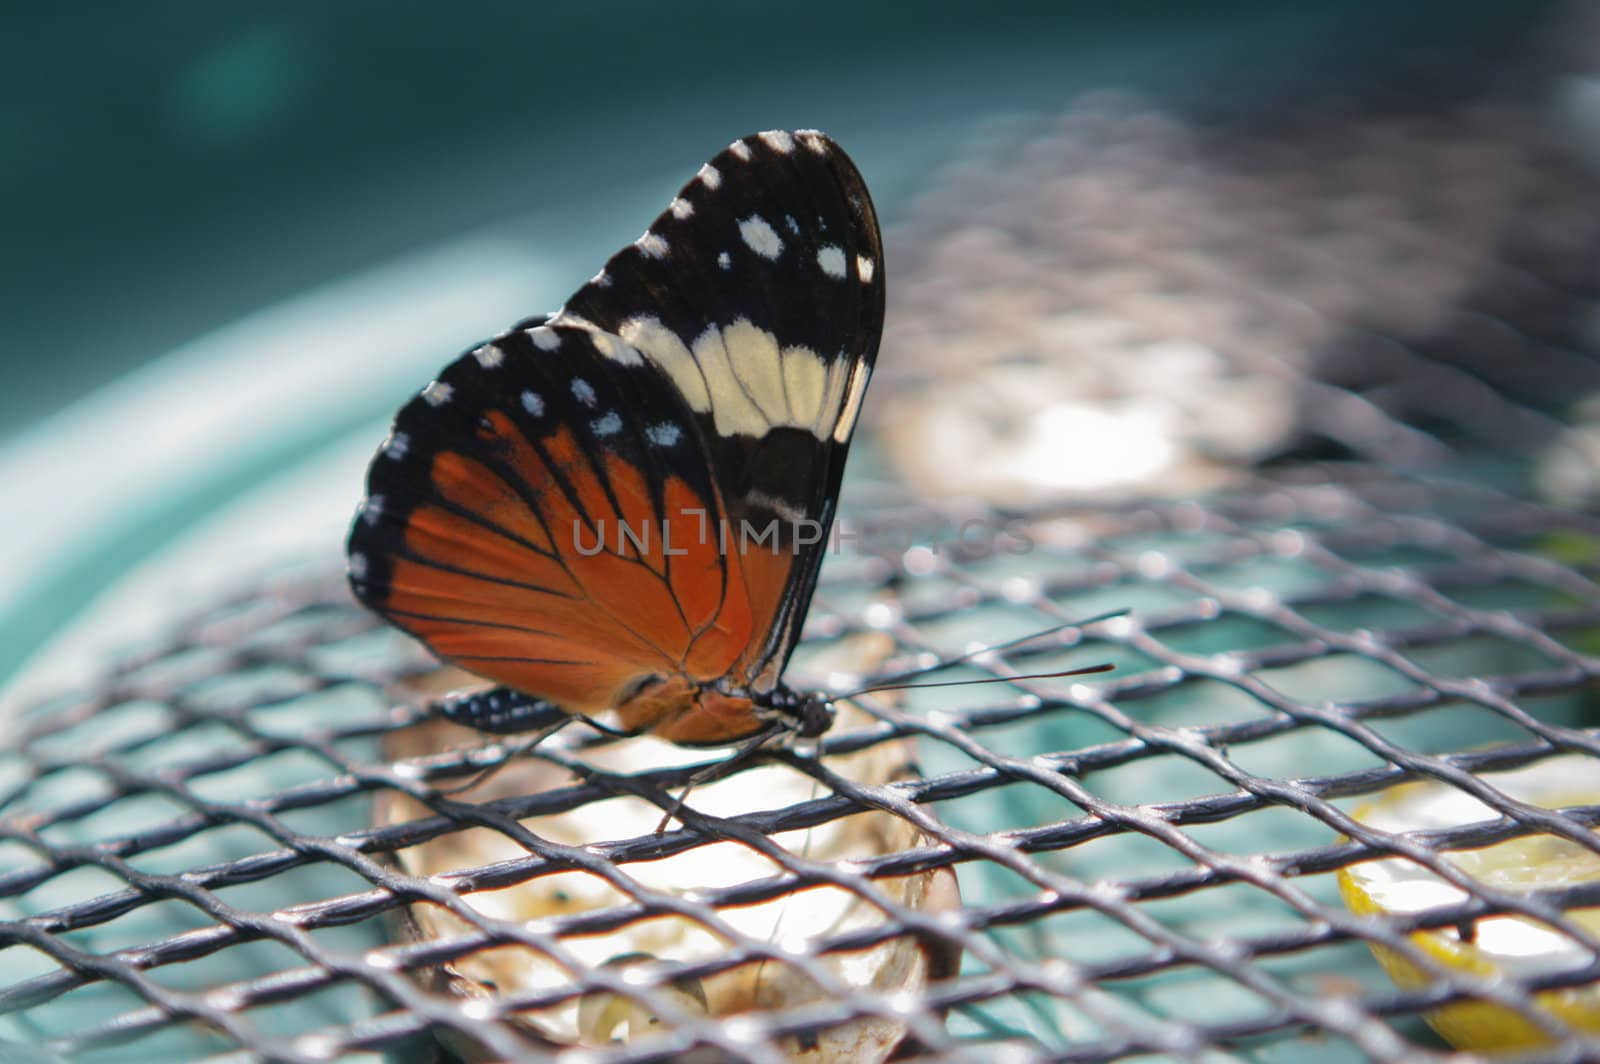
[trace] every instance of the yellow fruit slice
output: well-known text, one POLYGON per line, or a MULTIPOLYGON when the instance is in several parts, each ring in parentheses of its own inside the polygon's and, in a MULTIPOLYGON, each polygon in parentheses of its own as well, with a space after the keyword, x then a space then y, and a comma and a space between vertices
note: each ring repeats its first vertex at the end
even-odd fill
MULTIPOLYGON (((1488 976, 1530 977, 1585 967, 1592 957, 1580 943, 1544 923, 1506 914, 1477 920, 1470 929, 1440 928, 1412 933, 1412 943, 1447 967, 1488 976)), ((1573 841, 1537 833, 1478 849, 1441 853, 1441 857, 1484 885, 1508 891, 1548 889, 1600 879, 1600 855, 1573 841)), ((1467 893, 1418 865, 1400 858, 1388 858, 1349 866, 1338 873, 1339 890, 1350 909, 1359 914, 1405 914, 1466 901, 1467 893)), ((1498 818, 1496 811, 1448 785, 1432 780, 1397 786, 1352 813, 1356 820, 1387 833, 1439 829, 1498 818)), ((1563 754, 1513 771, 1483 774, 1484 781, 1513 798, 1547 809, 1600 804, 1600 758, 1563 754)), ((1551 1044, 1550 1034, 1516 1011, 1478 1001, 1461 1001, 1427 1012, 1428 1023, 1457 1048, 1478 1051, 1527 1049, 1551 1044)), ((1600 982, 1542 992, 1535 996, 1536 1006, 1580 1032, 1600 1033, 1600 982)), ((1432 977, 1390 950, 1373 947, 1378 961, 1398 985, 1408 989, 1427 985, 1432 977)), ((1600 937, 1600 908, 1568 910, 1571 922, 1600 937)))

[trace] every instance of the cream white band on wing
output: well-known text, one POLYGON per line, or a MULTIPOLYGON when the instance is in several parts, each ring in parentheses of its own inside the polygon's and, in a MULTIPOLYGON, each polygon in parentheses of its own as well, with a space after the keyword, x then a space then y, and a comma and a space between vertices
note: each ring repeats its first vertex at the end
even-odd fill
POLYGON ((762 436, 779 427, 806 429, 819 439, 847 440, 852 432, 870 372, 863 362, 842 356, 830 360, 802 345, 780 346, 772 333, 741 317, 726 327, 709 326, 689 344, 652 314, 629 318, 618 330, 621 339, 666 373, 695 412, 711 414, 718 434, 762 436))

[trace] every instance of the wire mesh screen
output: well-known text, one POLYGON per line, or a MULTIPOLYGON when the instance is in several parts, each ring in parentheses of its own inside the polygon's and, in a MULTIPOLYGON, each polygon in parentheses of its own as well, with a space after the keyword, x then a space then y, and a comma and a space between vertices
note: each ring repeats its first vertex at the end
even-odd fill
POLYGON ((7 1013, 64 1051, 151 1052, 183 1024, 215 1050, 238 1045, 277 1059, 314 1059, 397 1044, 439 1026, 509 1057, 535 1045, 507 1017, 603 986, 632 995, 651 988, 604 971, 576 975, 565 989, 484 1004, 426 988, 415 974, 495 946, 561 954, 561 939, 665 915, 728 930, 720 912, 824 882, 863 894, 889 919, 805 944, 732 938, 719 956, 654 972, 657 988, 764 958, 792 967, 913 929, 936 949, 961 950, 964 967, 913 998, 861 989, 723 1025, 686 1016, 668 1033, 615 1049, 616 1059, 656 1059, 700 1045, 755 1058, 785 1037, 870 1014, 898 1019, 930 1051, 990 1041, 1081 1059, 1321 1038, 1385 1060, 1410 1056, 1418 1030, 1392 1021, 1464 995, 1521 1010, 1542 1027, 1559 1023, 1531 1004, 1532 991, 1594 981, 1593 964, 1526 982, 1463 973, 1429 958, 1404 932, 1521 912, 1594 949, 1594 936, 1563 910, 1600 903, 1594 883, 1522 892, 1469 887, 1467 900, 1388 920, 1353 915, 1339 900, 1330 873, 1375 854, 1401 854, 1461 883, 1437 852, 1540 831, 1593 847, 1596 804, 1546 811, 1505 797, 1477 775, 1598 747, 1586 691, 1600 664, 1581 649, 1600 625, 1592 562, 1568 566, 1549 555, 1561 535, 1596 535, 1595 521, 1461 482, 1399 481, 1318 471, 1217 500, 1033 515, 1015 526, 1037 544, 1026 556, 956 559, 920 547, 890 558, 863 553, 833 566, 815 609, 816 643, 887 631, 902 658, 964 650, 961 632, 1042 629, 1104 601, 1135 608, 1072 639, 978 659, 972 666, 1000 677, 1067 658, 1116 661, 1114 679, 999 684, 979 699, 923 690, 915 707, 862 698, 871 720, 827 736, 821 764, 782 754, 821 782, 814 797, 772 810, 712 818, 685 807, 682 826, 566 847, 518 827, 517 820, 633 791, 665 797, 687 769, 589 774, 567 786, 478 805, 436 795, 429 782, 375 756, 376 735, 420 726, 417 711, 380 696, 373 684, 423 665, 348 603, 336 577, 291 579, 205 612, 164 646, 114 672, 93 696, 40 707, 6 757, 7 1013), (771 873, 690 898, 631 883, 630 866, 730 837, 748 843, 864 810, 884 809, 917 825, 920 845, 832 865, 769 847, 771 873), (1495 817, 1417 836, 1376 831, 1350 817, 1347 800, 1414 778, 1438 778, 1483 800, 1495 817), (524 924, 479 914, 472 893, 585 867, 612 877, 627 898, 608 908, 524 924), (521 856, 429 876, 407 875, 387 857, 474 824, 514 838, 521 856), (915 736, 922 777, 871 785, 828 771, 828 754, 915 736), (879 882, 944 866, 961 877, 961 908, 930 914, 895 903, 879 882), (376 925, 410 902, 436 905, 461 917, 462 932, 427 942, 394 941, 376 925), (1364 952, 1380 943, 1439 976, 1425 988, 1396 993, 1364 952), (414 819, 373 827, 368 798, 402 791, 427 809, 414 819))
MULTIPOLYGON (((6 1041, 51 1060, 240 1054, 307 1062, 370 1052, 514 1059, 561 1047, 561 1023, 594 1034, 573 1060, 778 1059, 874 1052, 1093 1060, 1132 1056, 1403 1060, 1443 1047, 1420 1018, 1451 1003, 1492 1007, 1533 1031, 1534 1058, 1575 1059, 1600 1051, 1585 989, 1600 979, 1600 881, 1534 864, 1521 883, 1467 874, 1451 857, 1521 837, 1561 841, 1587 861, 1600 854, 1599 777, 1600 521, 1588 512, 1592 455, 1579 399, 1594 381, 1594 218, 1582 171, 1523 148, 1521 124, 1477 109, 1431 119, 1520 170, 1498 230, 1475 237, 1470 262, 1406 328, 1300 293, 1316 324, 1275 304, 1229 321, 1237 335, 1340 356, 1290 360, 1207 333, 1207 346, 1287 385, 1282 432, 1240 451, 1202 445, 1208 492, 1121 492, 1111 500, 940 502, 894 442, 863 454, 789 680, 842 691, 1037 632, 1040 637, 971 657, 943 678, 994 678, 993 685, 866 694, 815 749, 776 750, 728 779, 782 770, 790 784, 674 799, 715 752, 618 763, 595 733, 521 750, 439 733, 425 706, 447 684, 409 643, 354 607, 337 572, 315 568, 264 581, 204 611, 82 692, 29 708, 0 755, 0 1001, 6 1041), (1553 968, 1476 968, 1428 942, 1471 943, 1509 913, 1556 937, 1571 961, 1553 968), (1371 813, 1415 781, 1482 803, 1449 823, 1395 824, 1371 813), (1440 886, 1421 906, 1379 905, 1348 873, 1393 858, 1440 886), (1556 763, 1581 781, 1542 805, 1500 781, 1556 763), (750 998, 730 1016, 706 1005, 716 980, 744 971, 750 998), (1024 678, 1103 660, 1116 670, 1090 679, 1024 678), (848 898, 841 917, 807 921, 813 898, 848 898), (696 861, 730 871, 711 882, 673 878, 696 861), (625 797, 650 813, 609 815, 625 797)), ((934 206, 902 240, 907 305, 964 281, 939 255, 966 240, 934 206)), ((1077 111, 1026 163, 1040 173, 1080 174, 1105 152, 1103 111, 1077 111)), ((891 402, 973 378, 959 350, 895 381, 892 334, 883 389, 891 402)), ((1190 132, 1122 110, 1116 158, 1141 166, 1190 132)), ((1096 292, 1143 327, 1164 328, 1146 287, 1106 282, 1096 292)), ((1055 264, 1058 305, 1075 306, 1070 265, 1055 264)), ((1226 265, 1256 230, 1246 226, 1208 259, 1226 265)), ((1001 163, 957 189, 1010 187, 1001 163)), ((1192 157, 1182 179, 1214 189, 1213 174, 1192 157)), ((991 228, 1015 231, 1040 217, 1032 205, 991 228)), ((1032 231, 1033 267, 1054 252, 1032 231)), ((980 274, 995 260, 955 255, 980 274)))

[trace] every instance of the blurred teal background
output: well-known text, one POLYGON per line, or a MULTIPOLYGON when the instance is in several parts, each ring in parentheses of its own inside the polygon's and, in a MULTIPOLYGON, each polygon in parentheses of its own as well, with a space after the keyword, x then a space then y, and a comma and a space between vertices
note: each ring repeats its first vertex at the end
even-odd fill
MULTIPOLYGON (((524 315, 555 306, 641 228, 706 158, 736 136, 768 127, 822 127, 860 163, 891 231, 940 169, 970 158, 997 124, 1057 113, 1092 90, 1131 89, 1175 109, 1219 105, 1289 111, 1311 86, 1364 86, 1458 41, 1509 43, 1554 5, 1544 3, 1227 0, 884 5, 826 2, 782 8, 751 3, 475 4, 446 14, 434 4, 217 3, 186 1, 16 11, 0 15, 0 322, 0 514, 0 689, 13 709, 23 696, 88 684, 109 653, 160 630, 163 620, 289 556, 335 566, 366 462, 394 409, 456 352, 524 315)), ((291 883, 275 888, 323 898, 348 887, 291 883)), ((204 861, 175 851, 170 872, 204 861)), ((1259 919, 1259 904, 1216 916, 1259 919)), ((889 234, 890 315, 896 262, 889 234)), ((1149 779, 1121 783, 1142 794, 1149 779)))
MULTIPOLYGON (((10 9, 0 40, 0 203, 3 207, 0 487, 7 520, 0 540, 0 684, 122 579, 236 502, 322 455, 354 455, 379 437, 383 420, 438 364, 517 317, 555 305, 644 224, 699 163, 734 136, 769 127, 823 127, 856 156, 891 226, 938 166, 959 161, 997 118, 1053 113, 1092 89, 1132 88, 1177 105, 1216 100, 1281 107, 1311 80, 1361 82, 1386 63, 1462 38, 1505 39, 1549 5, 1500 3, 1178 2, 869 5, 829 2, 784 8, 746 3, 478 4, 449 12, 418 4, 213 4, 181 2, 10 9)), ((359 460, 343 456, 313 480, 327 490, 287 489, 267 512, 282 531, 297 527, 333 560, 339 524, 359 493, 359 460)), ((212 554, 219 570, 254 568, 266 559, 244 542, 212 554)), ((177 599, 196 588, 167 579, 145 585, 177 599)))

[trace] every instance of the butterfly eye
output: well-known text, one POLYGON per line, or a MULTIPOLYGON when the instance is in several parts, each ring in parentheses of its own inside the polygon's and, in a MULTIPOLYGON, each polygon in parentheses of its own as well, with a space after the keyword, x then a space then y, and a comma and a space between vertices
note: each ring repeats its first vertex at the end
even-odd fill
POLYGON ((816 697, 808 697, 799 705, 799 723, 796 731, 800 738, 814 738, 828 731, 834 721, 834 708, 829 701, 816 697))

